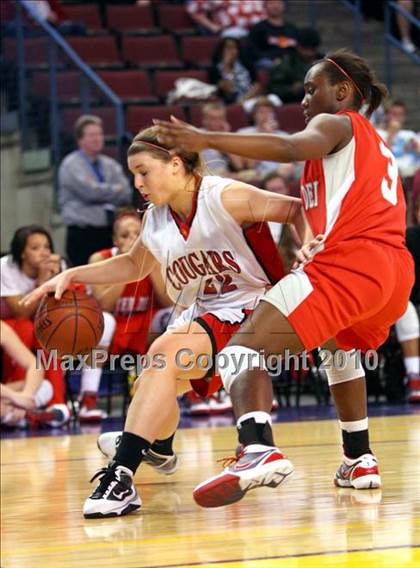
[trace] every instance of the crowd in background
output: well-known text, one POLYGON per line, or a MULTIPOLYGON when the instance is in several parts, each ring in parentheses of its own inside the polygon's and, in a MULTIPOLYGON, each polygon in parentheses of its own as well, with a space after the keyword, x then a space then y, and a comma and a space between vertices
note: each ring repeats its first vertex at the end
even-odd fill
MULTIPOLYGON (((43 423, 58 426, 68 422, 67 397, 63 371, 35 369, 33 352, 40 347, 34 333, 33 319, 37 306, 23 307, 18 302, 24 295, 67 266, 95 262, 127 251, 140 234, 141 214, 136 210, 132 183, 126 173, 126 165, 104 154, 104 132, 102 120, 98 116, 84 115, 79 117, 74 127, 74 150, 61 161, 58 178, 60 214, 67 230, 65 256, 56 254, 50 233, 43 227, 35 225, 17 228, 8 253, 1 258, 2 375, 1 406, 1 423, 12 427, 43 423)), ((190 0, 184 6, 202 34, 220 34, 209 72, 209 80, 217 89, 216 93, 201 104, 201 126, 210 131, 235 131, 227 116, 227 104, 242 103, 249 124, 238 132, 284 134, 277 110, 284 103, 298 102, 302 99, 305 74, 314 61, 322 57, 321 38, 316 30, 309 28, 299 29, 285 18, 286 3, 281 0, 243 0, 239 3, 226 0, 190 0), (258 78, 263 70, 267 81, 262 85, 258 78)), ((163 333, 174 308, 166 295, 161 276, 157 271, 142 282, 106 287, 94 287, 91 291, 105 313, 105 330, 99 345, 109 353, 146 353, 151 334, 163 333)), ((407 123, 407 110, 403 100, 394 100, 374 115, 373 120, 378 131, 395 155, 406 193, 408 208, 408 225, 407 242, 416 262, 416 283, 410 300, 419 309, 420 223, 420 137, 407 123)), ((250 183, 276 193, 298 195, 302 163, 281 164, 274 162, 251 160, 206 149, 203 156, 208 172, 250 183)), ((415 309, 410 307, 406 322, 396 326, 409 383, 408 398, 411 402, 420 402, 418 335, 418 317, 415 309), (413 336, 412 329, 417 329, 417 338, 413 336)), ((78 413, 80 420, 99 421, 106 415, 97 405, 102 369, 86 367, 81 375, 78 413)), ((64 34, 83 33, 83 23, 67 21, 64 6, 51 2, 31 2, 43 17, 64 34)), ((287 271, 291 268, 300 243, 294 232, 284 225, 272 224, 270 228, 278 245, 287 271)), ((228 411, 232 408, 225 393, 220 393, 211 400, 204 401, 186 397, 190 414, 228 411)), ((407 27, 401 18, 398 22, 400 35, 408 52, 416 49, 407 27)), ((400 1, 406 8, 413 11, 416 3, 400 1)), ((148 0, 139 0, 138 6, 148 5, 148 0)))

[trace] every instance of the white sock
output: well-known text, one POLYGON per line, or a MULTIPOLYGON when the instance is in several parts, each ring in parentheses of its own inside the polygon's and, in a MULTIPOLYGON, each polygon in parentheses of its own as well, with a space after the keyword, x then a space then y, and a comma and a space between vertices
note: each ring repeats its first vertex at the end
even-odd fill
POLYGON ((420 357, 418 356, 413 356, 409 357, 404 357, 404 363, 407 375, 419 375, 420 373, 420 357))
POLYGON ((102 368, 90 368, 86 367, 82 370, 81 379, 81 386, 80 391, 82 395, 85 392, 93 392, 97 393, 99 389, 99 386, 102 372, 102 368))
POLYGON ((53 388, 51 384, 48 380, 43 380, 38 390, 35 394, 34 398, 35 402, 37 408, 44 406, 46 406, 53 396, 53 388))
POLYGON ((252 418, 254 419, 256 423, 260 423, 263 424, 267 422, 271 425, 272 424, 272 420, 270 414, 267 413, 262 411, 256 411, 252 412, 249 412, 241 416, 237 421, 237 426, 239 430, 240 427, 242 422, 252 418))
POLYGON ((365 418, 360 420, 352 421, 345 421, 345 422, 340 420, 338 421, 341 429, 346 431, 347 432, 354 432, 366 430, 368 429, 368 417, 365 418))

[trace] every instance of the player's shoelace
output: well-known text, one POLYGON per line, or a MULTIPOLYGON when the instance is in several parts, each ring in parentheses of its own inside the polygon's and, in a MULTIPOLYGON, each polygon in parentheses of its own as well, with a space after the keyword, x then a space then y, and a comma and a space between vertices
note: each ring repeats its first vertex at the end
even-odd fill
POLYGON ((112 463, 98 470, 90 480, 91 483, 99 477, 100 482, 98 486, 92 494, 91 498, 104 494, 108 488, 111 482, 116 481, 115 469, 112 463))
POLYGON ((216 460, 217 463, 222 463, 222 468, 226 468, 231 466, 237 463, 245 454, 245 449, 243 445, 240 450, 236 454, 235 456, 227 456, 223 458, 216 460))

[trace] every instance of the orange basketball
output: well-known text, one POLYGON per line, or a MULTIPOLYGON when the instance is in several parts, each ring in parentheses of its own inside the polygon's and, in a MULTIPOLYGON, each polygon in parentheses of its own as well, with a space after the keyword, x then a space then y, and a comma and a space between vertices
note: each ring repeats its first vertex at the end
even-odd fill
POLYGON ((95 299, 79 289, 69 289, 64 292, 60 300, 55 300, 54 293, 47 294, 40 303, 35 316, 35 334, 42 347, 49 351, 56 350, 59 356, 85 354, 98 345, 104 329, 104 320, 100 306, 95 299))

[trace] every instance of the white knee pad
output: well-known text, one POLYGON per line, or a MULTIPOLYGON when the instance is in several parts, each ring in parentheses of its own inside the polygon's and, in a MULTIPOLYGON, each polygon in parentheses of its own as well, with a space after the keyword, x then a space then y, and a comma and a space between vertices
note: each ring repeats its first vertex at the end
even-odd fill
POLYGON ((38 408, 44 406, 46 406, 53 396, 53 388, 51 384, 48 380, 43 380, 38 390, 35 394, 34 398, 36 407, 38 408))
POLYGON ((104 330, 101 338, 98 345, 105 347, 109 347, 112 341, 116 326, 116 321, 114 317, 111 313, 107 312, 103 312, 104 322, 104 330))
POLYGON ((419 338, 420 334, 419 327, 419 318, 416 309, 412 303, 408 302, 407 310, 406 311, 395 324, 396 332, 398 341, 402 342, 414 339, 419 338))
POLYGON ((235 345, 226 347, 216 355, 216 362, 215 367, 216 373, 220 374, 226 392, 229 393, 233 383, 240 373, 246 370, 256 369, 267 370, 266 367, 263 354, 244 346, 235 345))
POLYGON ((321 350, 320 355, 324 369, 326 372, 329 386, 365 377, 365 373, 361 363, 360 353, 355 350, 347 351, 338 350, 340 351, 337 353, 332 353, 326 350, 321 350))

